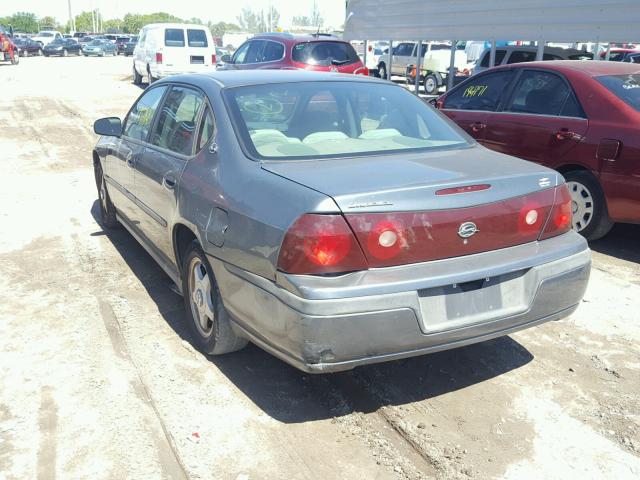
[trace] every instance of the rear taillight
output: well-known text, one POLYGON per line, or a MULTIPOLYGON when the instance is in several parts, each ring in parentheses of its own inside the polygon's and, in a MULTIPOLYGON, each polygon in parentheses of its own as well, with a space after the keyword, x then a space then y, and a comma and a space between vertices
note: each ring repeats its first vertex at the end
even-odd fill
POLYGON ((342 216, 337 215, 305 214, 296 220, 287 232, 282 244, 278 260, 278 269, 286 273, 299 274, 315 274, 342 273, 367 269, 367 262, 353 233, 342 216))
POLYGON ((161 64, 163 63, 163 56, 162 52, 156 52, 155 57, 156 63, 161 64))
POLYGON ((368 68, 364 67, 360 67, 354 71, 354 74, 359 75, 364 75, 368 76, 369 75, 369 71, 368 68))
POLYGON ((216 65, 217 61, 217 59, 216 54, 212 54, 211 60, 212 64, 212 65, 216 65))
POLYGON ((572 200, 566 183, 556 188, 556 193, 553 207, 543 231, 540 236, 540 240, 550 238, 568 232, 572 227, 572 200))

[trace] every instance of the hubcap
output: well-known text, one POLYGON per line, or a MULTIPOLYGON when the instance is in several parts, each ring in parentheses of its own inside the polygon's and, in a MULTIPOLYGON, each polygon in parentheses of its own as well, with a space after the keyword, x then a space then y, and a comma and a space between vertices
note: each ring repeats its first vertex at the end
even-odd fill
POLYGON ((435 83, 433 79, 429 78, 426 83, 426 90, 429 92, 433 91, 435 88, 435 83))
POLYGON ((212 297, 211 283, 209 275, 204 265, 199 258, 195 257, 191 262, 189 269, 189 295, 191 311, 194 319, 196 328, 203 337, 208 337, 212 332, 215 319, 212 297))
POLYGON ((575 230, 579 232, 585 229, 592 222, 594 211, 594 202, 592 194, 586 186, 578 182, 572 181, 567 183, 572 199, 572 219, 574 231, 575 230))

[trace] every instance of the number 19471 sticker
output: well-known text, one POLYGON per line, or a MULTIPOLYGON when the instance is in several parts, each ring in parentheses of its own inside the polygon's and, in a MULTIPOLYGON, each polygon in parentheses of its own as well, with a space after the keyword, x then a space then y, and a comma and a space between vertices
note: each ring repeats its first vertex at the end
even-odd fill
POLYGON ((488 85, 477 85, 473 86, 470 86, 466 88, 464 92, 463 97, 469 97, 482 96, 487 90, 488 89, 488 85))

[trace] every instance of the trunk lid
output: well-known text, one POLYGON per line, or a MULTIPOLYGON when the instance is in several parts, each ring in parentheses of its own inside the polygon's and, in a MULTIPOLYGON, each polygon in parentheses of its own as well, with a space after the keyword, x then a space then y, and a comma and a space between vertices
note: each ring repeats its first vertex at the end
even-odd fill
POLYGON ((263 169, 332 197, 344 214, 371 212, 404 212, 461 208, 497 202, 561 184, 560 174, 550 169, 505 155, 499 154, 478 146, 468 148, 421 153, 341 159, 298 161, 270 161, 261 163, 263 169), (440 190, 473 185, 489 185, 489 188, 462 194, 435 194, 440 190))

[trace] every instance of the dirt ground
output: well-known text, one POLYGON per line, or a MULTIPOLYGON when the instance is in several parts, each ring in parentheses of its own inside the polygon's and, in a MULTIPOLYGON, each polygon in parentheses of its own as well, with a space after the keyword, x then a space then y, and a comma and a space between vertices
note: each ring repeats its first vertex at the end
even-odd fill
POLYGON ((141 90, 130 82, 130 58, 25 58, 18 67, 0 65, 0 466, 0 479, 157 479, 313 479, 586 478, 636 479, 640 472, 640 226, 617 226, 606 239, 593 244, 594 261, 590 285, 582 305, 572 317, 506 337, 461 349, 324 376, 304 375, 253 346, 235 354, 208 358, 193 350, 184 323, 182 299, 171 291, 169 279, 126 231, 103 231, 99 224, 91 160, 93 120, 108 115, 123 116, 141 90))

